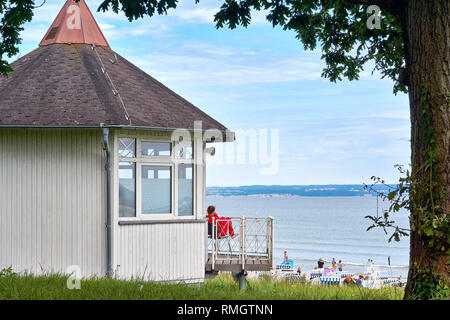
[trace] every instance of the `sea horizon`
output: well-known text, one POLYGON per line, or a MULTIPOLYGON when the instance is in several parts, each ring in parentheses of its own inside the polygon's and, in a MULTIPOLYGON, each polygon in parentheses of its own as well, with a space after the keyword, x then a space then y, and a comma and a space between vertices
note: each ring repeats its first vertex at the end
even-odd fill
POLYGON ((376 196, 380 193, 386 194, 397 186, 393 184, 387 184, 370 186, 363 184, 319 184, 315 185, 252 185, 230 186, 206 186, 206 196, 213 195, 223 196, 238 195, 248 196, 253 195, 273 195, 278 196, 282 195, 291 196, 318 196, 322 197, 337 196, 376 196))

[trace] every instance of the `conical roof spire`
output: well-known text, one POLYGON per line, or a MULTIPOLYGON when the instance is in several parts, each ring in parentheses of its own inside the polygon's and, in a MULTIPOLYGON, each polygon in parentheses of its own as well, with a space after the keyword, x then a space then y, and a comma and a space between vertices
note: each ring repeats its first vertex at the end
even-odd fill
POLYGON ((44 46, 56 43, 82 43, 91 44, 93 43, 98 46, 109 46, 99 27, 84 0, 77 2, 73 0, 67 0, 65 4, 40 43, 39 46, 44 46))

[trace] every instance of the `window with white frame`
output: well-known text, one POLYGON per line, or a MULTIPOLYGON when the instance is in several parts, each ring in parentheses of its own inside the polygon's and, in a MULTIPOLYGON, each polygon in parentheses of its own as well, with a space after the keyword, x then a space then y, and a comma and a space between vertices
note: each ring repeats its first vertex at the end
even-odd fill
POLYGON ((185 217, 194 215, 194 184, 195 170, 193 153, 194 149, 193 141, 186 141, 176 142, 155 140, 144 138, 118 137, 118 155, 119 159, 118 168, 119 196, 119 217, 133 217, 145 219, 161 216, 180 216, 185 217))
POLYGON ((181 163, 178 166, 178 216, 188 216, 193 215, 193 176, 194 168, 193 164, 181 163))

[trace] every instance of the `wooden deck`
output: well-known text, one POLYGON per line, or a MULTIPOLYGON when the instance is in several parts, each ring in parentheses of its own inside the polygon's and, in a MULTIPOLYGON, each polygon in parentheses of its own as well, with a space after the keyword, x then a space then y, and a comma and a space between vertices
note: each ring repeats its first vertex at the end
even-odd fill
MULTIPOLYGON (((238 255, 220 255, 216 258, 214 269, 212 267, 212 257, 211 252, 208 256, 208 260, 206 264, 206 272, 219 271, 225 271, 238 272, 242 271, 242 265, 240 262, 238 255)), ((272 269, 272 265, 269 260, 263 257, 255 256, 247 256, 244 266, 244 271, 269 271, 272 269)))

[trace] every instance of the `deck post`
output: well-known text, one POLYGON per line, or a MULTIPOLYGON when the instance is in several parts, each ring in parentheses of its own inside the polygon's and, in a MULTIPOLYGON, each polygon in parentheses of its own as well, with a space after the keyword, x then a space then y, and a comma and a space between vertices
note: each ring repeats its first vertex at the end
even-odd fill
POLYGON ((267 232, 269 237, 268 246, 268 255, 271 266, 273 267, 273 256, 274 238, 274 218, 271 216, 269 216, 268 219, 268 232, 267 232))
POLYGON ((213 216, 212 221, 212 270, 214 270, 215 266, 215 255, 216 243, 217 231, 215 218, 213 216))
POLYGON ((246 224, 246 220, 245 216, 242 216, 241 220, 240 229, 240 252, 241 256, 242 272, 244 272, 245 268, 245 245, 246 245, 245 241, 246 233, 245 235, 246 224))
POLYGON ((241 271, 238 276, 239 284, 239 290, 241 290, 245 289, 245 280, 246 282, 245 272, 243 271, 241 271))

